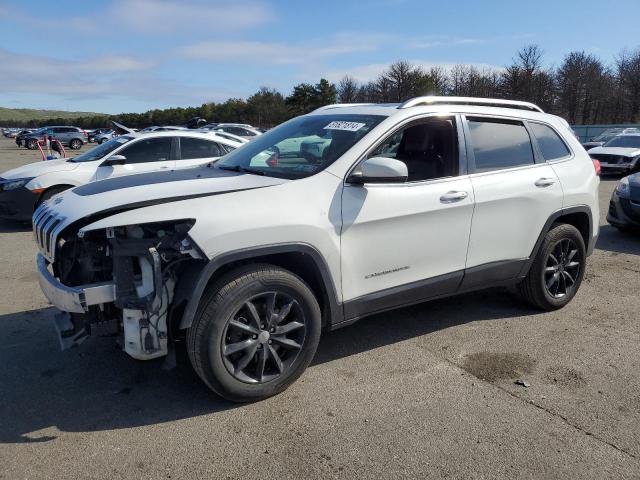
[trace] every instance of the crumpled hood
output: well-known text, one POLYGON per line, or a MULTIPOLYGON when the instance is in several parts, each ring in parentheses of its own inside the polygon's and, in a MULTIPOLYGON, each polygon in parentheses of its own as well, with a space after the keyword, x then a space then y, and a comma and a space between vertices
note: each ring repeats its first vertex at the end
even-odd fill
POLYGON ((42 161, 25 165, 5 172, 0 175, 0 177, 7 179, 13 179, 33 177, 37 177, 48 173, 73 170, 78 167, 78 163, 69 162, 64 159, 60 159, 56 160, 42 161))
POLYGON ((640 155, 640 149, 636 148, 610 147, 596 147, 588 151, 589 155, 605 154, 610 155, 616 155, 630 157, 634 157, 640 155))
MULTIPOLYGON (((97 213, 102 218, 125 211, 147 206, 198 198, 278 185, 290 181, 285 179, 226 171, 215 167, 199 167, 199 168, 131 175, 86 184, 63 193, 52 198, 45 207, 65 220, 58 225, 60 230, 72 223, 83 218, 94 217, 97 213)), ((170 217, 171 206, 167 204, 167 213, 170 217)), ((37 210, 33 217, 38 216, 37 210)))

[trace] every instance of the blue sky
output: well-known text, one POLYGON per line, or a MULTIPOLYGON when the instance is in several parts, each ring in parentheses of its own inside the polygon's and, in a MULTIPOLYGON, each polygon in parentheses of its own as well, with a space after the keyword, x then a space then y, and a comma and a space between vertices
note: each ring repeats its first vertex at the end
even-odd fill
POLYGON ((50 1, 0 1, 0 106, 92 111, 111 113, 144 111, 153 108, 194 105, 236 97, 246 97, 263 85, 288 93, 293 85, 304 81, 315 83, 321 76, 336 81, 346 73, 362 81, 374 78, 386 65, 401 58, 428 67, 433 65, 450 66, 459 62, 497 68, 506 65, 520 47, 534 42, 544 50, 546 65, 558 65, 570 50, 585 50, 611 62, 623 48, 634 49, 640 46, 637 21, 640 16, 640 0, 581 1, 447 0, 292 1, 276 0, 106 0, 98 2, 64 0, 50 1))

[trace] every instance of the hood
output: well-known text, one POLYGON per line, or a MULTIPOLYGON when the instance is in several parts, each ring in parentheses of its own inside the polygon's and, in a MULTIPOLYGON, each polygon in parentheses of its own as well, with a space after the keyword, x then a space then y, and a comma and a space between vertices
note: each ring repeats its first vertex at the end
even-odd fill
POLYGON ((0 175, 0 177, 7 179, 12 179, 33 177, 37 177, 48 173, 73 170, 78 167, 78 163, 69 162, 65 159, 42 161, 25 165, 5 172, 0 175))
MULTIPOLYGON (((87 223, 94 219, 103 218, 132 209, 196 198, 225 194, 252 189, 270 187, 289 182, 289 180, 228 171, 213 167, 198 168, 124 176, 86 184, 68 191, 53 198, 46 206, 57 215, 65 218, 59 225, 59 230, 81 219, 86 219, 87 223)), ((167 206, 167 216, 171 217, 171 208, 167 206)))
POLYGON ((589 152, 590 155, 595 154, 602 154, 623 156, 630 157, 634 157, 640 155, 640 149, 636 148, 610 147, 595 147, 597 148, 590 149, 589 152))

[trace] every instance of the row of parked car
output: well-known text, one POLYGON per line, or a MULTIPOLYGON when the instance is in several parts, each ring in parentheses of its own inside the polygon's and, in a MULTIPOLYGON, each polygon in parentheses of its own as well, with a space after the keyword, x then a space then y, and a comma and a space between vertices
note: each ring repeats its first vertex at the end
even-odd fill
MULTIPOLYGON (((69 126, 47 126, 36 129, 18 129, 8 128, 3 130, 3 135, 8 138, 14 138, 18 146, 34 150, 38 148, 38 141, 45 137, 57 140, 64 146, 76 150, 88 143, 96 143, 101 144, 119 135, 118 130, 113 128, 101 128, 93 130, 86 130, 79 127, 69 126)), ((263 131, 247 124, 229 123, 210 123, 202 126, 196 130, 226 133, 245 139, 251 139, 263 133, 263 131)), ((190 130, 183 126, 150 126, 138 131, 142 133, 165 131, 190 130)), ((137 132, 137 129, 127 129, 126 133, 137 132)))

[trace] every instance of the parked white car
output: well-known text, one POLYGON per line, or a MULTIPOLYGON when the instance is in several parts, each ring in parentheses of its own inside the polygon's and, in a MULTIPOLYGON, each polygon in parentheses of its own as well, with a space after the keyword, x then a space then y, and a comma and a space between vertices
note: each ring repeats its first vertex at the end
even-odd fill
POLYGON ((179 175, 148 174, 91 183, 57 196, 34 212, 33 225, 40 252, 37 258, 40 285, 47 298, 63 312, 55 318, 63 345, 70 346, 94 334, 119 334, 124 351, 138 360, 166 356, 171 342, 183 339, 195 371, 212 390, 233 401, 252 401, 281 392, 301 375, 313 358, 322 330, 336 329, 371 314, 432 299, 499 285, 516 285, 523 298, 538 309, 551 310, 565 306, 578 291, 598 235, 598 175, 594 164, 562 118, 547 114, 529 102, 447 97, 420 97, 398 105, 332 105, 288 121, 243 146, 206 169, 182 170, 179 175))
POLYGON ((205 133, 185 130, 153 132, 148 134, 130 134, 119 136, 105 142, 82 154, 72 158, 37 162, 4 172, 0 176, 0 217, 18 220, 29 220, 37 206, 54 195, 68 189, 88 182, 138 173, 186 168, 210 162, 242 145, 247 140, 235 139, 210 133, 205 133))
POLYGON ((251 126, 246 124, 226 123, 219 123, 214 126, 210 127, 212 131, 220 132, 224 132, 228 133, 244 138, 248 139, 252 139, 257 136, 262 135, 262 132, 251 126))
POLYGON ((591 158, 599 161, 603 173, 619 173, 627 175, 633 173, 640 172, 640 132, 636 133, 627 133, 616 136, 602 146, 590 149, 588 152, 591 158))

